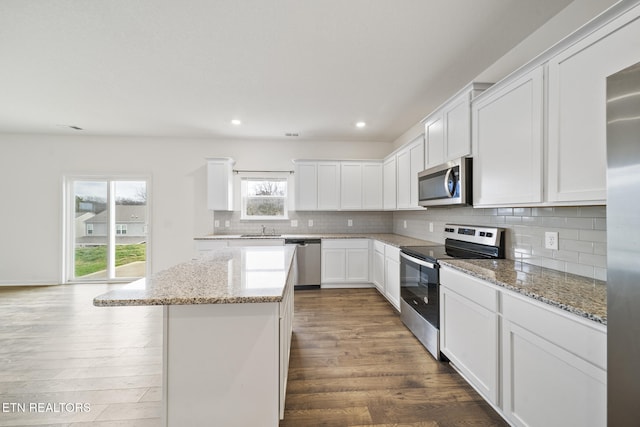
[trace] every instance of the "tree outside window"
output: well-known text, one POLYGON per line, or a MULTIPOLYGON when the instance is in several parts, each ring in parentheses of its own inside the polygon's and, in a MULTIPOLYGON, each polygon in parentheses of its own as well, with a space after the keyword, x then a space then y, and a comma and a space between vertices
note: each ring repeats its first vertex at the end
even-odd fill
POLYGON ((254 219, 258 220, 273 219, 288 219, 288 213, 286 208, 287 204, 287 179, 246 178, 242 178, 242 219, 254 219))

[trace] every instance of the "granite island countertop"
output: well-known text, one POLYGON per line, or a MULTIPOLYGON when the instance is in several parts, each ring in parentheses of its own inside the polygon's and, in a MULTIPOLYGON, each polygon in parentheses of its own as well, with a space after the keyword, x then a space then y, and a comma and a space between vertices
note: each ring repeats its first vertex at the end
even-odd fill
POLYGON ((266 239, 372 239, 377 240, 395 247, 406 246, 436 246, 444 244, 391 233, 319 233, 317 234, 293 234, 271 235, 245 237, 236 234, 226 235, 222 234, 214 235, 208 235, 194 238, 194 240, 231 240, 239 239, 249 241, 255 239, 263 240, 266 239))
POLYGON ((448 259, 439 261, 440 263, 470 275, 580 316, 602 324, 607 324, 606 282, 546 268, 508 259, 488 260, 464 260, 448 259))
POLYGON ((214 304, 262 303, 282 301, 290 269, 294 258, 295 248, 287 246, 248 247, 228 248, 215 251, 210 255, 179 264, 157 273, 146 279, 142 279, 124 287, 98 296, 94 300, 94 306, 132 306, 157 305, 214 304))

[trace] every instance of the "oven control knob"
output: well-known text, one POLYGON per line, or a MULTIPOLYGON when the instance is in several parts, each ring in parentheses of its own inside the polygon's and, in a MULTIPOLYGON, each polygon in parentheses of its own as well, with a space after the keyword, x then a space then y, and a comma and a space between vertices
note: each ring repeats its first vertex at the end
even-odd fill
POLYGON ((424 303, 427 304, 429 303, 428 299, 429 298, 425 296, 423 299, 424 303))

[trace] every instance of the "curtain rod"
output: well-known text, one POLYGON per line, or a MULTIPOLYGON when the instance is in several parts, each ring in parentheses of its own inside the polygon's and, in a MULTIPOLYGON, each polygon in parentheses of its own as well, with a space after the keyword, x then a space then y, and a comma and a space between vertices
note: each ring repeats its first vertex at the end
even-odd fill
POLYGON ((293 170, 235 170, 234 168, 233 172, 236 174, 241 173, 286 173, 293 174, 296 172, 293 170))

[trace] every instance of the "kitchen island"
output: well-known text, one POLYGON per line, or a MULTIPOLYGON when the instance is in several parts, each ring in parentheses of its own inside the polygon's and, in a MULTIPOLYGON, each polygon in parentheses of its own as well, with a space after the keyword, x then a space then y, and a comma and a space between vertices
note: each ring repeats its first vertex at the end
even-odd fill
POLYGON ((293 316, 293 290, 297 274, 294 261, 295 248, 281 247, 249 247, 220 249, 205 257, 177 265, 118 290, 94 298, 94 305, 104 307, 158 305, 164 305, 163 330, 163 426, 204 425, 244 426, 252 425, 277 426, 283 417, 293 316))

